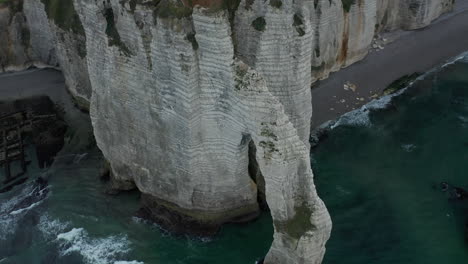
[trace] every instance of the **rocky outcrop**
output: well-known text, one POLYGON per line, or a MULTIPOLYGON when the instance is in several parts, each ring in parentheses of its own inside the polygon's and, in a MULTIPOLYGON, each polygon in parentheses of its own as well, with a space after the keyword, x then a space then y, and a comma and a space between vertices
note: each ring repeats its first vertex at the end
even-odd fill
POLYGON ((272 248, 267 258, 267 263, 314 263, 321 259, 330 229, 330 220, 325 208, 315 191, 310 164, 308 147, 300 137, 277 98, 271 94, 264 79, 254 70, 235 58, 230 26, 227 11, 211 12, 197 8, 191 18, 180 19, 157 17, 155 22, 151 12, 138 6, 134 14, 118 3, 102 6, 83 1, 79 9, 87 36, 88 64, 93 91, 91 113, 96 139, 105 156, 111 161, 114 184, 120 188, 131 188, 134 183, 143 194, 147 212, 157 221, 178 231, 180 226, 190 225, 192 233, 197 234, 216 231, 220 224, 231 221, 244 221, 256 216, 259 210, 256 182, 248 175, 250 141, 256 145, 256 160, 264 176, 267 199, 277 230, 272 248), (106 34, 109 16, 113 17, 119 36, 106 34), (112 37, 120 39, 120 44, 109 46, 112 37), (91 15, 100 12, 102 16, 91 15), (127 55, 127 49, 134 52, 127 55))
POLYGON ((259 200, 265 200, 271 212, 275 228, 274 241, 264 263, 321 263, 331 228, 330 218, 314 187, 309 157, 309 132, 312 113, 310 84, 361 59, 366 55, 376 33, 387 30, 420 28, 451 8, 452 0, 321 0, 307 1, 277 0, 262 1, 248 0, 235 1, 111 0, 27 0, 21 10, 3 7, 0 22, 9 29, 0 31, 0 38, 9 40, 8 49, 0 49, 1 65, 21 65, 36 60, 61 66, 72 94, 85 106, 90 101, 90 112, 97 144, 110 163, 112 186, 117 189, 138 188, 143 194, 143 213, 173 231, 212 235, 222 223, 252 220, 260 211, 259 200), (30 29, 29 37, 17 37, 22 28, 30 29), (15 19, 2 19, 7 15, 15 19))

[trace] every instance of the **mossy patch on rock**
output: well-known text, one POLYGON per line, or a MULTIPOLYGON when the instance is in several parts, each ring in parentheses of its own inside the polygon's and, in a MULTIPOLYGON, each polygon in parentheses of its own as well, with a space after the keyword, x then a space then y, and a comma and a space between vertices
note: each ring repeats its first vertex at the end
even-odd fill
POLYGON ((265 17, 259 17, 252 21, 252 27, 258 31, 264 31, 266 27, 266 22, 264 18, 265 17))
POLYGON ((196 33, 190 32, 192 33, 187 33, 186 38, 190 43, 191 43, 194 50, 198 50, 199 46, 199 45, 196 39, 195 34, 196 33))
POLYGON ((155 7, 154 12, 153 10, 155 16, 162 18, 175 18, 179 19, 192 16, 192 11, 193 11, 191 7, 186 6, 180 1, 176 1, 176 2, 168 0, 163 0, 159 1, 153 1, 153 6, 155 7))
POLYGON ((409 75, 406 75, 398 79, 393 82, 386 88, 384 90, 382 93, 384 96, 387 95, 392 94, 400 90, 405 88, 410 85, 410 83, 417 79, 417 78, 422 74, 417 72, 409 75))
POLYGON ((111 46, 117 46, 124 55, 128 56, 132 54, 128 47, 122 41, 115 24, 114 15, 112 8, 109 8, 104 11, 104 16, 106 19, 107 24, 105 32, 108 37, 108 45, 111 46))
POLYGON ((85 32, 79 17, 74 7, 73 0, 40 0, 44 4, 46 13, 49 19, 53 21, 57 26, 66 31, 72 31, 73 33, 85 36, 85 32))
POLYGON ((252 6, 255 0, 246 0, 245 3, 244 9, 245 8, 247 10, 251 10, 252 8, 252 6))
POLYGON ((280 154, 281 155, 279 152, 279 149, 277 149, 275 143, 272 141, 260 141, 259 144, 260 147, 263 148, 264 154, 264 158, 267 159, 271 159, 273 155, 275 152, 280 154))
POLYGON ((21 29, 21 39, 23 47, 29 47, 30 45, 30 31, 28 27, 24 26, 21 29))
POLYGON ((352 5, 355 4, 356 0, 342 0, 343 9, 345 12, 349 12, 351 8, 352 5))
POLYGON ((282 2, 281 0, 270 0, 270 2, 269 2, 271 6, 279 9, 281 8, 283 3, 282 2))
POLYGON ((302 16, 298 14, 294 14, 293 19, 293 26, 296 30, 298 32, 299 36, 303 36, 305 35, 304 24, 302 16))
POLYGON ((261 136, 272 138, 273 140, 278 141, 278 136, 274 134, 274 132, 268 127, 263 127, 261 131, 261 136))
POLYGON ((325 62, 322 62, 320 65, 316 66, 312 65, 311 68, 312 71, 314 72, 318 72, 323 71, 323 70, 325 67, 325 62))
POLYGON ((298 240, 308 231, 315 230, 316 228, 311 222, 310 218, 313 212, 311 208, 307 204, 304 200, 303 202, 296 206, 295 207, 295 213, 293 217, 285 221, 274 221, 274 225, 279 232, 287 234, 294 239, 298 240))

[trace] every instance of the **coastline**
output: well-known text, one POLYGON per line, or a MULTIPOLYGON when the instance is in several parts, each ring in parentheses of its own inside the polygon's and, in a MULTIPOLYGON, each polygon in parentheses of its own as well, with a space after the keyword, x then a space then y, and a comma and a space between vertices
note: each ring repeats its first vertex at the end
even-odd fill
POLYGON ((312 102, 313 110, 311 130, 315 129, 327 122, 335 119, 346 113, 354 110, 381 96, 384 90, 393 82, 406 75, 410 75, 417 72, 422 73, 426 72, 438 65, 442 64, 468 50, 468 2, 458 2, 453 12, 443 16, 427 27, 418 30, 403 32, 394 32, 382 34, 382 38, 393 39, 393 41, 385 45, 383 50, 371 50, 364 59, 337 72, 330 74, 329 78, 315 83, 312 88, 312 102), (355 85, 356 89, 343 89, 346 82, 355 85))

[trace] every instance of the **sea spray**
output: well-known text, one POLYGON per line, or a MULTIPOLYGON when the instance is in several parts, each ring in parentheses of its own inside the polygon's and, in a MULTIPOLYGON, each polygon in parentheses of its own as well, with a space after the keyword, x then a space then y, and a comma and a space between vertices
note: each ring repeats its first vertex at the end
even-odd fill
MULTIPOLYGON (((93 264, 112 264, 118 261, 118 259, 124 257, 130 250, 130 243, 125 235, 110 236, 103 238, 91 238, 88 233, 84 228, 74 228, 69 231, 57 235, 57 240, 60 244, 62 256, 70 254, 74 252, 79 253, 83 258, 86 263, 93 264)), ((136 264, 141 262, 132 262, 136 264)))

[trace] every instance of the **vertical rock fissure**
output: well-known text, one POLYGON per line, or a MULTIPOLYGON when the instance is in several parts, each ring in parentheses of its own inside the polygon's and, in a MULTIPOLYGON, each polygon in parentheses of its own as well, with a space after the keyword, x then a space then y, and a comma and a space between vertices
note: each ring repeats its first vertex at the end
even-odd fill
POLYGON ((248 151, 249 159, 249 163, 248 168, 249 174, 251 178, 255 183, 257 187, 257 201, 262 211, 268 211, 270 210, 266 200, 265 187, 265 180, 263 175, 259 167, 256 155, 257 151, 257 147, 252 139, 249 143, 249 153, 248 151))

